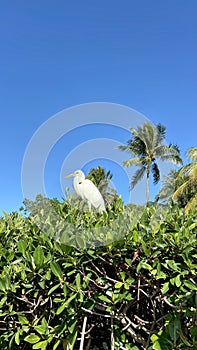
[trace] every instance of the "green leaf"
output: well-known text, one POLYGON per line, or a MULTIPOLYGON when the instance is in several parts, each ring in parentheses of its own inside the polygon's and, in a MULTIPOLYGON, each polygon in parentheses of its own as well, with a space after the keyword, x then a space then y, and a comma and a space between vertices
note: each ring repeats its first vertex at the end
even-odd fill
POLYGON ((124 282, 116 282, 115 284, 115 288, 118 289, 120 289, 122 287, 123 283, 124 282))
POLYGON ((44 327, 48 329, 48 324, 44 316, 41 321, 41 323, 44 327))
POLYGON ((138 241, 139 243, 139 238, 138 231, 135 230, 132 232, 133 236, 133 241, 137 243, 138 241))
POLYGON ((77 273, 76 278, 75 277, 77 290, 79 292, 81 289, 81 282, 80 273, 77 273))
POLYGON ((67 306, 66 302, 64 303, 58 307, 57 311, 56 312, 57 315, 61 314, 67 306))
POLYGON ((71 334, 73 333, 76 327, 77 321, 74 321, 74 323, 72 319, 72 321, 73 322, 69 324, 68 329, 71 334))
POLYGON ((38 333, 42 335, 46 333, 46 327, 43 325, 36 325, 38 326, 34 326, 34 328, 38 333))
POLYGON ((18 315, 18 319, 22 326, 23 325, 28 325, 29 323, 28 319, 24 316, 22 315, 18 315))
POLYGON ((25 254, 27 247, 27 241, 26 241, 22 239, 20 240, 19 240, 17 245, 19 253, 20 252, 24 257, 25 255, 25 254))
POLYGON ((76 293, 72 295, 65 301, 67 302, 65 302, 61 305, 59 307, 56 312, 57 315, 61 314, 65 308, 69 305, 72 300, 76 298, 77 293, 76 293))
POLYGON ((181 284, 180 275, 177 275, 175 278, 175 285, 178 287, 180 287, 181 284))
POLYGON ((37 246, 33 254, 34 261, 37 268, 39 268, 43 266, 44 260, 44 253, 42 247, 38 246, 38 248, 37 246))
POLYGON ((174 287, 175 283, 175 278, 174 277, 170 279, 170 282, 174 287))
POLYGON ((51 295, 56 289, 60 287, 60 283, 54 286, 49 290, 48 295, 51 295))
POLYGON ((193 290, 197 291, 197 285, 193 284, 191 281, 185 280, 184 283, 185 286, 192 290, 193 290))
POLYGON ((15 342, 18 346, 20 343, 20 334, 18 330, 15 334, 15 342))
POLYGON ((4 279, 0 278, 0 290, 3 290, 5 293, 6 289, 6 285, 4 279))
POLYGON ((77 245, 80 247, 78 248, 85 249, 85 242, 81 236, 80 235, 76 235, 76 239, 77 245))
POLYGON ((186 337, 183 333, 184 332, 180 331, 180 337, 184 344, 189 347, 193 348, 193 345, 190 343, 189 342, 186 337))
POLYGON ((192 328, 191 326, 190 332, 193 338, 197 341, 197 326, 193 326, 192 328))
POLYGON ((138 264, 137 268, 137 272, 138 272, 142 269, 152 270, 151 264, 150 266, 148 263, 142 261, 138 264))
POLYGON ((124 282, 126 275, 124 271, 122 271, 121 270, 120 275, 123 281, 124 282))
POLYGON ((56 299, 56 296, 53 300, 54 303, 61 303, 63 301, 62 298, 58 297, 56 299))
POLYGON ((174 260, 168 260, 166 261, 168 266, 172 269, 176 271, 180 270, 179 269, 179 267, 177 263, 176 264, 174 260))
POLYGON ((181 323, 179 318, 178 317, 174 317, 170 322, 167 327, 169 332, 170 336, 174 343, 176 342, 179 336, 181 328, 181 323))
POLYGON ((45 275, 45 279, 50 280, 51 278, 51 272, 52 271, 48 270, 45 275))
POLYGON ((162 271, 159 271, 161 272, 157 273, 156 278, 159 279, 166 279, 167 275, 162 271))
POLYGON ((42 289, 45 289, 45 281, 43 280, 41 281, 38 282, 38 283, 42 289))
POLYGON ((169 282, 168 282, 164 283, 164 284, 162 288, 162 293, 165 294, 169 289, 169 282))
POLYGON ((84 294, 83 296, 82 292, 80 292, 78 298, 79 302, 82 303, 84 299, 84 294))
POLYGON ((127 258, 125 258, 125 262, 130 266, 134 265, 133 264, 131 259, 127 258))
POLYGON ((154 344, 158 339, 158 335, 154 334, 151 336, 151 340, 154 344))
POLYGON ((189 230, 190 230, 194 229, 197 225, 197 223, 193 223, 189 226, 189 230))
POLYGON ((78 331, 77 330, 71 334, 70 341, 70 345, 71 345, 70 349, 73 350, 74 348, 75 343, 77 338, 78 331))
POLYGON ((157 340, 155 343, 154 341, 153 348, 155 350, 165 350, 163 349, 162 348, 159 342, 157 340))
POLYGON ((149 257, 150 255, 150 249, 148 248, 146 243, 142 240, 142 242, 141 242, 143 250, 146 256, 149 257))
POLYGON ((130 288, 128 283, 126 282, 124 282, 124 288, 127 290, 131 289, 130 288))
POLYGON ((53 349, 54 350, 56 350, 61 343, 61 340, 59 340, 54 344, 53 349))
POLYGON ((33 345, 32 349, 37 349, 46 350, 47 344, 48 346, 48 341, 46 340, 44 341, 42 341, 34 345, 33 345))
POLYGON ((61 280, 62 280, 63 274, 63 273, 58 263, 56 262, 51 262, 50 265, 52 271, 55 276, 56 276, 61 280))
POLYGON ((4 296, 0 301, 0 308, 2 308, 4 304, 5 304, 7 300, 7 296, 4 296))
POLYGON ((129 277, 126 281, 126 283, 131 284, 135 282, 135 279, 133 277, 129 277))
POLYGON ((107 303, 111 303, 111 301, 107 296, 103 295, 99 296, 99 299, 107 303))
POLYGON ((67 295, 67 286, 65 282, 63 289, 64 296, 66 299, 67 295))
POLYGON ((40 337, 34 334, 29 334, 31 335, 26 336, 24 340, 29 343, 33 344, 37 343, 40 339, 40 337))

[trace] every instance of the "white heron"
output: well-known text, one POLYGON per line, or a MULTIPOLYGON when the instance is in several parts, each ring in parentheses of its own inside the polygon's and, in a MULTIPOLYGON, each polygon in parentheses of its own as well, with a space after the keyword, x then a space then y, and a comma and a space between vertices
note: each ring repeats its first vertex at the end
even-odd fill
POLYGON ((76 170, 75 172, 70 174, 66 176, 66 178, 73 177, 74 177, 73 184, 75 190, 78 195, 86 202, 87 202, 89 210, 91 211, 91 206, 92 206, 100 211, 104 211, 106 210, 104 200, 99 190, 98 189, 91 180, 87 179, 85 179, 85 177, 84 173, 80 170, 76 170))

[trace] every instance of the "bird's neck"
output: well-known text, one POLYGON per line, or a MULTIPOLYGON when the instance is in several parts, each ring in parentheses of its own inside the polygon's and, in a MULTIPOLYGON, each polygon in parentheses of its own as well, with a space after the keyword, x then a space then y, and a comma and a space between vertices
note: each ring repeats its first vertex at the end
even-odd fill
POLYGON ((81 183, 84 181, 85 177, 81 176, 78 176, 74 178, 74 183, 80 184, 81 183))

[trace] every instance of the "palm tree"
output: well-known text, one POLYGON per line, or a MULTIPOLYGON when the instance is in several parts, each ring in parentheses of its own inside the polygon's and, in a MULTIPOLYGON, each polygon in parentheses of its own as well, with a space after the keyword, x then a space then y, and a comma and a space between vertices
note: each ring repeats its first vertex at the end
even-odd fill
POLYGON ((150 172, 152 171, 154 185, 158 183, 160 179, 160 171, 156 159, 164 161, 172 162, 176 164, 182 164, 182 161, 180 157, 180 151, 176 145, 165 145, 164 141, 165 137, 166 130, 165 126, 159 124, 155 126, 150 123, 145 123, 140 127, 138 126, 136 130, 134 128, 130 128, 132 134, 132 138, 128 142, 126 146, 121 144, 118 148, 124 151, 127 151, 135 156, 122 164, 127 167, 133 165, 138 166, 138 169, 132 179, 131 184, 131 189, 133 189, 146 173, 146 196, 147 204, 150 200, 149 188, 150 176, 150 172))
POLYGON ((172 199, 176 202, 183 197, 186 198, 187 203, 186 203, 185 207, 185 211, 187 212, 192 209, 195 209, 197 206, 197 147, 193 147, 188 149, 187 154, 188 159, 192 162, 182 167, 179 171, 177 177, 177 181, 181 178, 183 179, 182 183, 176 190, 173 195, 172 199))
POLYGON ((108 186, 108 185, 111 180, 113 176, 110 171, 107 171, 106 173, 105 169, 100 166, 96 167, 98 168, 92 168, 89 172, 87 176, 88 179, 92 181, 98 187, 108 186))

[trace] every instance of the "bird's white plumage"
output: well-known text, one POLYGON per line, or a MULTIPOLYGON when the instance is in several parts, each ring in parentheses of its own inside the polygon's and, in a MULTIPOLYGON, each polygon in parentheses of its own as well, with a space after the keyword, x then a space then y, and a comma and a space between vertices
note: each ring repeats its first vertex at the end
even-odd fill
POLYGON ((85 177, 84 173, 80 170, 76 170, 75 172, 67 176, 67 177, 74 176, 73 185, 76 192, 82 199, 88 203, 89 210, 91 210, 91 206, 92 206, 100 211, 105 211, 105 204, 102 196, 99 190, 98 189, 91 180, 87 179, 85 179, 85 177))

